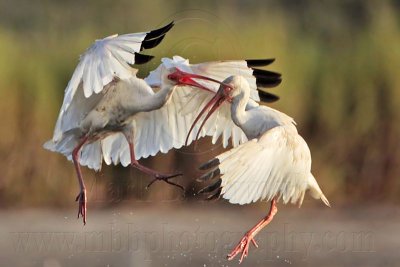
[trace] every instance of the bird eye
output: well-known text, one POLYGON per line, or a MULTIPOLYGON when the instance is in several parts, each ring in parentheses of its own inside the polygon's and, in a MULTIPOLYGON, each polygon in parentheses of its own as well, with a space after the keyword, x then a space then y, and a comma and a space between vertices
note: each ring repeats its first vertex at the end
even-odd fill
POLYGON ((227 93, 229 93, 233 91, 233 88, 231 86, 227 85, 224 87, 224 91, 227 93))

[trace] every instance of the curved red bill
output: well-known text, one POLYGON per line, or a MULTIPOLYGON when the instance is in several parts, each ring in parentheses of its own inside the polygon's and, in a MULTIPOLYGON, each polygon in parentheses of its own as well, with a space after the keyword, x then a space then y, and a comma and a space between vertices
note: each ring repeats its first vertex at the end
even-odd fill
MULTIPOLYGON (((197 140, 202 129, 206 122, 210 117, 221 105, 226 99, 227 101, 227 96, 226 96, 224 91, 222 87, 213 98, 211 103, 211 101, 206 105, 214 103, 214 105, 213 105, 204 119, 198 130, 195 140, 197 140), (214 99, 215 97, 215 101, 214 99)), ((197 117, 201 117, 203 114, 204 113, 200 113, 197 117)), ((187 139, 189 139, 188 138, 190 133, 189 131, 187 139)), ((187 140, 186 141, 187 144, 187 140)))
POLYGON ((184 72, 177 68, 175 68, 175 72, 171 73, 167 76, 169 80, 175 81, 177 85, 187 85, 196 87, 210 92, 214 93, 212 90, 200 84, 194 80, 192 79, 199 79, 206 80, 222 84, 222 83, 214 79, 204 76, 191 73, 184 72))
POLYGON ((193 123, 190 129, 186 138, 185 145, 186 147, 188 144, 188 140, 190 135, 196 124, 206 111, 208 111, 207 115, 206 116, 200 126, 198 130, 196 135, 195 140, 197 140, 200 134, 202 129, 206 122, 209 118, 221 105, 227 98, 225 94, 223 86, 215 95, 205 106, 200 112, 193 123))
POLYGON ((195 140, 199 137, 200 133, 206 122, 210 117, 221 105, 228 97, 227 93, 227 89, 233 89, 229 85, 214 79, 204 76, 196 74, 188 73, 182 71, 176 68, 175 72, 168 75, 168 79, 175 81, 179 85, 187 85, 197 87, 204 90, 214 93, 212 90, 200 84, 192 79, 200 79, 215 82, 221 85, 221 87, 215 95, 205 106, 200 112, 191 126, 185 141, 185 147, 188 143, 188 139, 194 128, 194 127, 206 111, 208 112, 205 118, 201 124, 196 135, 195 140))

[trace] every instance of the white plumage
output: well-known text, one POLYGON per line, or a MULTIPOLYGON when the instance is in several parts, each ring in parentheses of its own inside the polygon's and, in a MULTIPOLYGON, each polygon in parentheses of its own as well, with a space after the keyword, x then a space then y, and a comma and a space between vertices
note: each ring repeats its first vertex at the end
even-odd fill
MULTIPOLYGON (((99 171, 103 160, 108 164, 132 165, 142 171, 168 183, 175 184, 167 180, 180 174, 162 174, 139 164, 138 159, 155 155, 159 152, 165 153, 174 148, 181 148, 185 143, 185 139, 196 114, 209 99, 210 94, 204 94, 197 98, 199 90, 185 85, 188 81, 196 85, 195 81, 190 79, 177 85, 167 77, 180 69, 189 73, 224 79, 232 73, 238 73, 245 76, 250 85, 253 102, 259 100, 255 76, 245 60, 213 62, 191 65, 186 59, 176 56, 171 59, 166 58, 162 59, 162 64, 145 79, 136 78, 137 71, 131 65, 145 63, 153 57, 138 53, 144 49, 152 48, 159 44, 174 24, 171 23, 162 28, 148 32, 112 36, 96 41, 82 56, 67 86, 64 99, 55 128, 53 138, 43 146, 47 149, 61 153, 74 162, 81 190, 77 198, 79 202, 79 213, 86 222, 86 191, 79 165, 87 166, 99 171)), ((228 119, 230 114, 223 110, 215 116, 215 120, 223 120, 227 122, 222 132, 209 123, 199 134, 195 126, 188 140, 188 144, 197 136, 213 135, 215 140, 222 134, 225 146, 232 136, 235 145, 246 140, 244 133, 228 119)), ((215 93, 219 86, 209 81, 201 81, 202 84, 215 93)))
MULTIPOLYGON (((203 92, 202 90, 195 90, 189 86, 179 86, 179 89, 175 90, 170 99, 159 109, 148 112, 144 112, 136 114, 132 121, 133 128, 135 132, 135 153, 136 159, 145 158, 156 155, 158 152, 167 153, 170 149, 174 148, 178 149, 185 145, 185 138, 193 121, 198 113, 211 98, 212 94, 203 92)), ((218 79, 229 76, 231 71, 249 72, 248 79, 252 86, 252 101, 253 105, 259 105, 254 101, 259 101, 256 83, 256 79, 252 74, 252 69, 247 66, 245 61, 230 61, 210 62, 198 64, 189 64, 189 61, 179 56, 175 56, 171 59, 167 58, 162 58, 162 64, 155 70, 150 73, 144 80, 148 84, 155 89, 159 88, 163 86, 162 75, 166 70, 179 69, 189 73, 205 75, 212 78, 218 79), (217 67, 220 71, 215 75, 214 71, 217 67)), ((242 130, 234 124, 230 118, 229 105, 228 108, 219 110, 219 112, 213 116, 212 120, 224 121, 224 132, 219 128, 212 121, 205 126, 200 134, 201 137, 206 135, 213 136, 213 144, 222 136, 222 141, 225 148, 228 144, 230 138, 234 146, 248 140, 242 130)), ((116 164, 120 163, 124 166, 130 165, 129 148, 127 144, 124 140, 124 136, 121 134, 114 136, 110 136, 106 138, 102 145, 104 160, 107 164, 116 164), (116 143, 121 145, 119 150, 110 151, 109 146, 116 143)), ((211 90, 217 93, 218 85, 209 81, 198 81, 211 90)), ((188 145, 193 141, 197 133, 197 126, 189 138, 188 145)))
MULTIPOLYGON (((329 205, 326 199, 311 173, 311 156, 310 151, 305 141, 298 133, 293 119, 285 114, 266 106, 255 106, 247 110, 246 109, 250 94, 248 82, 242 76, 231 76, 223 82, 231 87, 227 96, 230 100, 232 121, 243 130, 250 141, 244 143, 220 155, 204 165, 202 169, 214 167, 210 173, 214 173, 217 169, 221 176, 221 195, 231 203, 240 204, 246 204, 265 199, 282 198, 284 203, 288 202, 301 204, 306 190, 310 189, 312 196, 322 199, 325 204, 329 205)), ((202 177, 210 178, 208 173, 202 177)))
MULTIPOLYGON (((123 133, 130 147, 131 163, 137 168, 158 178, 171 178, 175 175, 163 175, 140 165, 135 159, 133 143, 134 135, 131 123, 134 115, 140 112, 158 109, 169 99, 175 87, 171 82, 166 84, 156 94, 148 84, 135 76, 137 71, 130 65, 144 63, 150 60, 152 56, 139 54, 143 49, 152 48, 159 44, 173 26, 173 22, 162 28, 148 32, 129 34, 119 36, 115 35, 96 41, 82 56, 67 86, 64 99, 55 128, 52 140, 45 143, 44 147, 52 151, 59 152, 73 160, 77 173, 80 191, 76 199, 79 203, 78 218, 81 214, 86 224, 86 204, 87 200, 86 189, 82 176, 80 165, 85 165, 91 168, 100 169, 103 154, 101 140, 118 133, 123 133)), ((107 156, 112 151, 117 151, 123 146, 118 147, 109 140, 105 142, 105 147, 109 150, 104 152, 107 156)))
MULTIPOLYGON (((119 80, 105 86, 103 93, 93 94, 88 98, 84 97, 83 90, 78 90, 65 111, 62 106, 53 139, 46 143, 45 147, 51 150, 59 152, 71 159, 71 154, 78 140, 71 137, 70 133, 76 134, 78 127, 87 127, 88 123, 108 117, 108 112, 104 115, 99 115, 96 111, 96 107, 109 106, 116 100, 110 99, 117 97, 131 100, 131 104, 139 110, 139 106, 147 103, 146 99, 152 96, 167 84, 163 76, 177 68, 189 73, 200 74, 216 79, 226 78, 233 72, 243 73, 247 72, 247 78, 251 87, 251 98, 247 107, 259 106, 255 101, 259 101, 256 82, 256 78, 252 75, 252 69, 246 65, 246 60, 210 62, 191 65, 188 60, 176 55, 172 59, 162 58, 162 64, 147 77, 143 80, 133 76, 126 80, 119 80), (106 93, 114 89, 117 95, 106 93)), ((161 108, 146 112, 140 112, 131 117, 131 122, 135 135, 135 155, 136 159, 144 158, 155 155, 159 152, 166 153, 173 148, 181 148, 185 143, 186 136, 195 117, 208 101, 212 98, 212 94, 187 86, 181 85, 161 108)), ((121 164, 125 166, 130 165, 129 147, 123 134, 116 132, 104 138, 83 146, 79 164, 99 171, 103 159, 106 164, 121 164)), ((228 104, 221 107, 210 119, 201 132, 199 136, 213 136, 212 142, 216 143, 218 138, 222 136, 222 143, 225 148, 231 138, 233 146, 247 141, 247 137, 239 127, 234 124, 230 117, 230 109, 228 104)), ((212 82, 199 80, 200 83, 216 93, 218 89, 218 85, 212 82)), ((197 127, 189 137, 189 145, 197 133, 197 127)), ((105 123, 99 122, 97 124, 103 125, 105 123)))
POLYGON ((239 204, 246 204, 262 200, 271 200, 276 197, 281 197, 284 203, 288 202, 301 204, 303 200, 305 191, 310 188, 316 198, 322 198, 327 205, 328 203, 310 171, 311 167, 311 161, 310 152, 305 142, 293 127, 286 125, 284 126, 279 126, 267 131, 258 139, 253 139, 246 143, 236 148, 227 156, 223 154, 217 157, 221 162, 219 166, 222 176, 222 192, 223 198, 228 199, 230 203, 239 204))
POLYGON ((202 181, 221 176, 216 182, 199 191, 205 193, 215 192, 208 198, 215 198, 221 195, 231 203, 243 205, 262 200, 273 201, 269 215, 247 233, 228 257, 232 260, 238 253, 242 253, 241 261, 248 252, 248 245, 251 240, 255 245, 254 236, 267 224, 271 221, 276 211, 275 201, 282 199, 284 203, 297 203, 301 205, 306 191, 309 190, 311 195, 316 199, 320 199, 329 207, 329 202, 322 192, 311 172, 311 156, 310 151, 305 141, 298 133, 293 119, 285 114, 266 106, 253 106, 249 108, 250 87, 246 79, 241 76, 232 76, 223 81, 220 89, 214 98, 217 107, 226 100, 230 102, 231 119, 246 135, 249 141, 219 155, 215 158, 204 164, 199 169, 212 169, 198 180, 202 181))

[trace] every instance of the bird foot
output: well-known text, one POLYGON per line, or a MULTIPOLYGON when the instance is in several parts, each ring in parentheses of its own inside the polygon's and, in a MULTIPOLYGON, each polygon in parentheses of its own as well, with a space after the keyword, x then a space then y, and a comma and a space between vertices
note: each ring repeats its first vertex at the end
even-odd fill
POLYGON ((240 264, 244 258, 248 256, 248 254, 250 242, 257 248, 258 248, 258 245, 254 239, 251 232, 247 232, 249 233, 246 233, 238 244, 227 257, 228 260, 232 260, 237 254, 241 253, 241 257, 239 261, 240 264))
POLYGON ((167 175, 165 174, 161 174, 159 173, 154 175, 154 178, 146 187, 147 190, 154 182, 158 180, 163 181, 171 185, 173 185, 179 188, 183 191, 185 191, 184 187, 176 183, 169 181, 169 179, 183 175, 182 173, 169 174, 167 175))
POLYGON ((81 215, 82 217, 84 225, 86 225, 86 219, 87 205, 86 189, 83 189, 77 196, 75 201, 79 202, 78 203, 78 219, 81 215))

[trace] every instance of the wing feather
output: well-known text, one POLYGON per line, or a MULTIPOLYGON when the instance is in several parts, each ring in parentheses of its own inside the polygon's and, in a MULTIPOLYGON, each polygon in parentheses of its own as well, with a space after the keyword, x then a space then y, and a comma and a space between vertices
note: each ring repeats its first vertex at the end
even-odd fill
POLYGON ((231 203, 242 204, 246 204, 264 199, 269 200, 276 197, 282 197, 283 202, 301 203, 304 197, 304 193, 308 188, 314 193, 313 197, 320 198, 325 202, 329 204, 316 182, 311 173, 311 156, 307 144, 292 126, 278 126, 266 132, 258 139, 253 139, 230 150, 216 157, 220 163, 218 167, 221 174, 222 184, 221 195, 231 203))
MULTIPOLYGON (((153 156, 159 152, 165 153, 174 148, 179 148, 183 146, 191 125, 199 112, 213 96, 212 94, 203 92, 199 89, 186 86, 178 86, 169 101, 160 109, 149 112, 143 112, 135 115, 133 123, 135 146, 135 155, 137 159, 153 156)), ((162 64, 155 70, 151 72, 145 80, 151 87, 163 87, 161 74, 164 68, 168 68, 177 67, 185 71, 205 75, 223 80, 237 71, 246 72, 248 77, 251 77, 251 69, 248 68, 245 61, 238 62, 218 62, 190 65, 188 60, 176 56, 171 59, 166 58, 162 59, 162 64), (216 76, 213 76, 213 71, 217 72, 216 76)), ((224 143, 227 147, 229 138, 233 135, 235 139, 233 142, 236 146, 247 139, 242 130, 235 125, 230 118, 230 110, 229 105, 224 105, 206 124, 199 136, 202 137, 206 135, 213 136, 216 143, 220 135, 223 135, 224 143), (224 127, 216 131, 218 125, 224 125, 224 127)), ((188 140, 189 144, 193 141, 200 126, 196 125, 188 140)), ((118 151, 104 151, 106 155, 111 154, 111 158, 119 158, 118 151)), ((218 85, 211 83, 206 85, 216 92, 218 89, 218 85)), ((256 93, 256 86, 254 77, 253 76, 252 84, 256 93)), ((102 150, 109 149, 110 145, 104 145, 102 150)), ((121 146, 121 149, 127 149, 121 146)), ((113 163, 118 162, 114 160, 113 163)))
MULTIPOLYGON (((171 98, 162 108, 149 112, 143 112, 135 115, 132 124, 134 130, 135 150, 136 159, 155 155, 159 152, 165 153, 174 148, 179 148, 183 146, 191 125, 199 112, 214 95, 211 93, 187 86, 179 86, 174 92, 171 98)), ((245 60, 212 62, 190 65, 188 60, 175 55, 172 59, 164 58, 161 65, 149 74, 145 80, 151 87, 163 87, 162 73, 165 68, 169 69, 175 67, 187 72, 204 75, 221 81, 234 74, 243 75, 249 82, 251 89, 251 100, 246 108, 251 109, 259 106, 255 101, 259 100, 257 89, 256 78, 245 60)), ((232 122, 229 104, 223 104, 219 110, 210 117, 199 136, 211 136, 214 144, 222 137, 222 146, 227 147, 230 139, 235 147, 247 141, 247 137, 242 130, 232 122)), ((126 141, 121 140, 124 136, 120 136, 108 139, 102 144, 103 156, 107 164, 117 164, 121 162, 124 166, 129 164, 129 149, 126 141)), ((198 81, 217 93, 219 85, 214 83, 198 81)), ((193 141, 197 134, 200 125, 196 125, 188 140, 189 144, 193 141)), ((125 55, 124 52, 110 58, 115 62, 109 64, 115 64, 125 55)), ((125 43, 119 41, 118 48, 124 47, 125 43)))
MULTIPOLYGON (((256 82, 256 78, 252 74, 253 70, 247 66, 246 60, 210 62, 197 64, 189 64, 188 60, 175 55, 172 59, 166 58, 161 59, 163 63, 154 71, 149 74, 145 81, 152 86, 162 86, 161 74, 162 68, 170 68, 175 67, 187 72, 206 76, 221 81, 232 75, 237 74, 244 75, 250 84, 252 101, 254 106, 258 106, 255 101, 259 101, 256 82)), ((201 132, 200 136, 208 135, 213 137, 212 141, 214 145, 222 134, 222 143, 224 147, 228 146, 229 139, 232 139, 232 144, 235 146, 247 140, 247 138, 241 129, 235 125, 231 119, 230 110, 230 106, 224 103, 210 118, 201 132)), ((191 118, 192 123, 195 118, 203 107, 210 101, 213 95, 208 92, 197 89, 192 90, 188 90, 182 99, 176 99, 181 103, 182 109, 178 110, 185 119, 191 118)), ((197 81, 215 92, 219 89, 219 85, 215 83, 201 80, 197 81)), ((196 136, 198 127, 196 125, 190 139, 196 136)), ((185 123, 181 122, 177 126, 187 128, 185 123)), ((176 103, 175 99, 171 100, 176 103)))
POLYGON ((135 75, 137 71, 131 67, 135 62, 135 58, 141 50, 145 47, 151 48, 155 46, 161 41, 163 37, 173 26, 173 22, 159 29, 147 32, 136 33, 120 35, 114 35, 101 39, 95 41, 80 58, 79 62, 65 90, 65 94, 63 102, 54 131, 53 142, 56 143, 60 141, 64 132, 68 131, 71 127, 70 123, 77 124, 71 120, 67 113, 80 114, 73 117, 81 119, 87 112, 84 100, 85 98, 89 99, 94 94, 99 94, 114 78, 127 79, 135 75), (149 45, 142 46, 142 42, 150 42, 149 45), (81 105, 81 107, 73 103, 79 101, 81 105), (70 108, 75 108, 76 110, 68 112, 70 108), (76 93, 83 90, 83 94, 76 93), (152 39, 157 39, 157 42, 153 42, 152 39))

